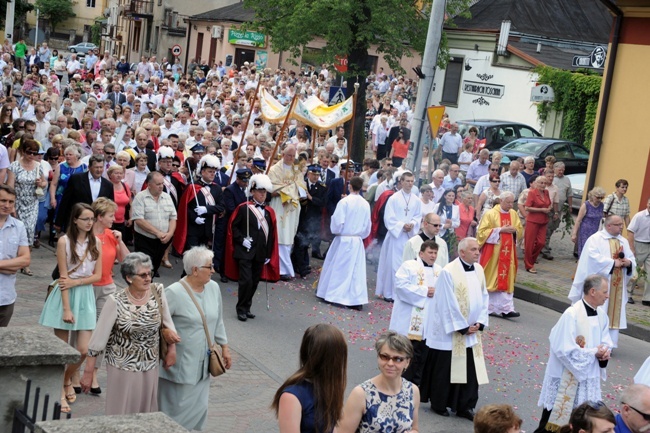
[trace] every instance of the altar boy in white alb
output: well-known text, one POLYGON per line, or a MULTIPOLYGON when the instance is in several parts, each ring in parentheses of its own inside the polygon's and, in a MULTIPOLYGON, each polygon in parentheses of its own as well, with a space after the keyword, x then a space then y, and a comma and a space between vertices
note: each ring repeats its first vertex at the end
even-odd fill
POLYGON ((439 248, 435 240, 426 240, 421 244, 418 257, 404 262, 396 273, 396 280, 394 296, 394 300, 389 329, 408 337, 413 346, 414 354, 412 359, 402 377, 419 386, 427 350, 423 335, 427 314, 431 309, 435 291, 435 285, 442 268, 435 263, 439 248))
POLYGON ((601 380, 606 379, 606 368, 613 345, 609 330, 609 319, 604 309, 600 308, 607 300, 609 288, 607 279, 600 275, 589 275, 584 280, 581 300, 567 308, 551 331, 549 339, 550 345, 550 352, 538 405, 544 408, 536 433, 542 433, 546 431, 557 431, 559 427, 568 424, 570 415, 574 408, 587 401, 601 401, 601 380))
POLYGON ((388 200, 385 206, 384 221, 387 232, 381 251, 378 265, 376 290, 375 294, 382 297, 388 302, 393 302, 393 294, 395 283, 395 275, 402 263, 403 250, 407 241, 412 237, 418 234, 422 218, 421 211, 421 200, 412 191, 415 179, 413 174, 409 172, 404 172, 401 177, 401 189, 395 192, 388 200))
POLYGON ((359 177, 353 177, 349 183, 351 193, 340 201, 337 205, 330 224, 331 231, 335 236, 325 260, 318 285, 317 296, 330 302, 361 310, 363 305, 368 303, 368 294, 366 274, 366 259, 363 241, 370 233, 371 228, 370 209, 368 202, 358 194, 363 186, 363 179, 359 177))

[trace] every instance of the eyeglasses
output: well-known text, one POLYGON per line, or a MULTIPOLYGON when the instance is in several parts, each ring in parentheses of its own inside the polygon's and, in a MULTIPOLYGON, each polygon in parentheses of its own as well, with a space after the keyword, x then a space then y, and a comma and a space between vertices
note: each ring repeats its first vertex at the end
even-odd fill
POLYGON ((427 225, 428 224, 434 227, 439 227, 443 224, 435 224, 427 221, 427 225))
POLYGON ((628 404, 626 405, 635 411, 642 416, 644 420, 649 421, 650 421, 650 414, 648 414, 644 413, 633 407, 628 404))
POLYGON ((404 362, 407 358, 406 357, 398 356, 392 356, 382 353, 381 352, 378 356, 382 361, 387 362, 392 361, 397 364, 404 362))
POLYGON ((172 168, 173 167, 179 168, 180 166, 180 164, 172 164, 172 168))
POLYGON ((227 136, 232 136, 232 133, 225 133, 222 135, 227 136))
POLYGON ((498 173, 499 169, 500 168, 490 168, 490 171, 497 171, 498 173))
POLYGON ((40 153, 37 151, 26 151, 25 153, 29 155, 34 156, 38 155, 40 153))
POLYGON ((606 197, 604 196, 595 196, 594 198, 601 200, 602 200, 606 197))
POLYGON ((498 183, 501 181, 497 180, 492 180, 489 182, 494 183, 498 183))
POLYGON ((135 276, 137 276, 144 280, 152 278, 152 272, 143 272, 145 273, 135 274, 135 276))
POLYGON ((87 223, 90 222, 95 222, 96 219, 93 217, 88 217, 84 218, 77 218, 77 220, 87 223))
POLYGON ((204 266, 200 266, 200 268, 207 269, 211 269, 209 270, 213 269, 213 265, 208 265, 204 266))
POLYGON ((112 152, 104 151, 105 156, 106 155, 111 155, 109 156, 115 155, 115 152, 112 152))

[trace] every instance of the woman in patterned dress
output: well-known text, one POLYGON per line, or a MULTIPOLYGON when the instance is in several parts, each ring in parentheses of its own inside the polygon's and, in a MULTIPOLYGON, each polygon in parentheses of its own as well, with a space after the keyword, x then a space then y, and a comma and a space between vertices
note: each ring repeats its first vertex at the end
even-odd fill
POLYGON ((65 161, 54 168, 54 172, 50 187, 50 206, 58 212, 58 206, 63 196, 64 191, 70 178, 73 174, 80 173, 88 169, 87 165, 80 161, 81 155, 81 151, 79 147, 75 145, 70 145, 65 148, 64 153, 65 161))
POLYGON ((107 366, 107 380, 106 415, 113 415, 154 412, 158 410, 157 396, 158 384, 159 344, 161 323, 164 327, 165 340, 169 343, 167 356, 162 361, 165 368, 173 366, 176 360, 176 343, 180 341, 170 314, 162 284, 152 284, 152 262, 148 255, 136 252, 127 255, 121 265, 121 274, 127 284, 127 288, 114 293, 107 298, 89 344, 87 362, 81 381, 82 392, 90 392, 97 356, 102 352, 107 366))
POLYGON ((579 258, 586 242, 589 237, 598 231, 600 222, 603 216, 604 210, 604 205, 603 200, 606 195, 605 189, 597 186, 590 191, 587 196, 588 200, 582 203, 571 234, 571 240, 577 244, 577 253, 579 258))
MULTIPOLYGON (((29 139, 22 140, 18 152, 20 156, 19 160, 13 162, 9 167, 7 181, 7 185, 15 189, 16 193, 16 216, 24 223, 30 248, 34 241, 34 235, 39 209, 38 198, 35 191, 37 187, 44 188, 48 185, 43 173, 40 163, 38 159, 39 145, 34 139, 29 139)), ((21 273, 32 276, 31 270, 28 267, 21 269, 21 273)))
POLYGON ((378 366, 380 374, 370 379, 353 389, 345 405, 343 416, 337 429, 338 433, 365 433, 378 432, 407 433, 413 431, 418 431, 418 414, 420 395, 418 387, 402 377, 402 373, 406 370, 413 356, 413 348, 409 339, 392 331, 388 331, 379 336, 375 346, 378 357, 378 366))
POLYGON ((100 280, 102 271, 102 251, 101 244, 91 231, 95 220, 92 208, 84 203, 77 203, 72 207, 70 222, 67 233, 57 241, 57 263, 60 275, 58 282, 47 298, 39 321, 41 325, 54 328, 55 335, 67 343, 69 339, 69 331, 77 331, 76 348, 82 355, 77 363, 67 365, 64 374, 61 402, 61 411, 67 413, 71 411, 67 403, 74 403, 76 395, 71 382, 72 377, 80 367, 86 357, 89 339, 96 323, 96 308, 93 284, 100 280))

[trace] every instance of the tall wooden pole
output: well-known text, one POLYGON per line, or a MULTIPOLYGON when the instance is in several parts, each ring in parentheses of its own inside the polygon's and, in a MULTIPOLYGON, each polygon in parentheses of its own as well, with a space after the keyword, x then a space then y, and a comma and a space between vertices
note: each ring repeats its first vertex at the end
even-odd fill
POLYGON ((312 128, 312 137, 311 150, 311 154, 312 161, 313 163, 313 159, 315 150, 315 145, 316 137, 319 132, 320 131, 316 128, 312 128))
POLYGON ((351 123, 353 126, 350 133, 350 138, 348 144, 348 151, 347 156, 348 161, 346 166, 344 191, 344 194, 347 189, 348 185, 348 172, 350 168, 351 154, 352 144, 354 136, 354 126, 356 111, 356 106, 359 84, 360 83, 354 83, 353 104, 353 109, 351 123))
POLYGON ((229 179, 232 180, 235 172, 235 169, 240 152, 241 148, 243 147, 247 128, 253 111, 253 107, 258 95, 259 91, 262 81, 262 74, 259 74, 257 86, 255 92, 252 96, 248 115, 245 125, 243 128, 242 138, 241 142, 237 148, 234 157, 229 179))
MULTIPOLYGON (((280 144, 283 138, 284 133, 288 125, 291 114, 296 101, 299 95, 300 86, 296 86, 294 97, 293 97, 284 121, 278 136, 271 158, 273 158, 277 155, 277 151, 280 144)), ((266 170, 266 174, 268 174, 272 164, 271 165, 272 159, 267 166, 266 170)))

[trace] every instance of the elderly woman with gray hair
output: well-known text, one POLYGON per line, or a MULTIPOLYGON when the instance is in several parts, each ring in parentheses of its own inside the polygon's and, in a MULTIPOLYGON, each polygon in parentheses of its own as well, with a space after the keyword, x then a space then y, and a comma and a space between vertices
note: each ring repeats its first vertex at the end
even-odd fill
POLYGON ((158 390, 159 406, 160 410, 168 415, 188 430, 201 430, 207 417, 210 387, 209 362, 209 348, 203 321, 204 316, 211 344, 216 343, 221 347, 226 369, 230 368, 231 360, 223 318, 223 305, 219 285, 210 278, 214 274, 213 261, 214 251, 203 246, 196 246, 185 252, 183 258, 183 264, 186 276, 179 281, 167 287, 165 291, 169 305, 169 311, 182 342, 177 345, 177 363, 167 370, 161 370, 158 390))
POLYGON ((153 412, 158 411, 157 393, 158 389, 158 366, 161 356, 159 352, 160 328, 164 326, 165 339, 169 345, 167 355, 162 361, 165 368, 171 368, 176 362, 176 343, 180 342, 173 323, 162 284, 152 284, 152 262, 148 255, 136 252, 128 254, 124 259, 121 266, 121 274, 127 284, 126 288, 109 296, 104 306, 90 341, 86 366, 81 382, 82 390, 87 393, 90 389, 97 356, 102 352, 107 366, 107 382, 106 415, 153 412))
POLYGON ((603 201, 606 195, 605 190, 601 187, 597 186, 587 193, 588 200, 582 203, 571 234, 571 240, 576 244, 578 257, 580 257, 583 248, 588 238, 599 230, 599 225, 603 215, 604 209, 604 205, 603 201))

